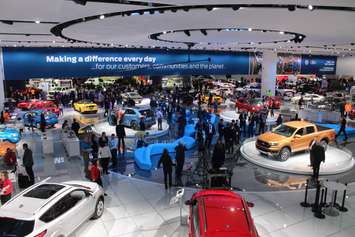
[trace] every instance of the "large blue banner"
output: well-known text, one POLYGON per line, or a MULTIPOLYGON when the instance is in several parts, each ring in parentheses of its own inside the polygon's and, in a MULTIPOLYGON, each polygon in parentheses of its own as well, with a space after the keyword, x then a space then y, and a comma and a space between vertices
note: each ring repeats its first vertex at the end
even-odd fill
POLYGON ((329 56, 311 55, 303 55, 302 57, 301 72, 303 74, 315 74, 319 76, 322 75, 335 75, 336 73, 336 69, 337 57, 333 56, 329 56))
POLYGON ((33 78, 64 78, 71 77, 80 78, 102 76, 114 76, 153 75, 214 75, 245 74, 249 74, 249 53, 197 52, 177 51, 120 49, 82 48, 3 48, 3 55, 5 78, 7 80, 23 80, 33 78))

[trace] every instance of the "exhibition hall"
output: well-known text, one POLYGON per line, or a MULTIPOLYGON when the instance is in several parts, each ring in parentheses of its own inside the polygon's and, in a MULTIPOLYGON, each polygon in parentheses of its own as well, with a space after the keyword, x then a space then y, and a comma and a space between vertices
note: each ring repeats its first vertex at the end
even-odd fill
POLYGON ((133 0, 0 0, 0 237, 300 237, 355 237, 355 232, 355 43, 355 1, 343 0, 133 0))

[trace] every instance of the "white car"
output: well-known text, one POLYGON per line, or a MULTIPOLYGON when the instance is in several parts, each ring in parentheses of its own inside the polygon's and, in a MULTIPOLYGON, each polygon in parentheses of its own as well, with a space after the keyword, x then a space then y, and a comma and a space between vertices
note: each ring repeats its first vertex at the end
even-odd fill
POLYGON ((293 103, 297 104, 301 98, 302 96, 305 103, 306 102, 321 102, 325 100, 325 97, 317 94, 304 94, 306 95, 301 96, 303 95, 298 95, 292 98, 291 101, 293 103))
POLYGON ((131 99, 132 100, 136 103, 134 104, 140 104, 142 102, 143 98, 138 92, 134 91, 132 92, 127 92, 122 94, 123 101, 126 102, 131 99))
POLYGON ((91 218, 94 219, 101 217, 104 211, 104 193, 101 187, 95 183, 83 181, 74 181, 62 183, 50 183, 46 180, 28 188, 17 195, 10 200, 4 205, 0 207, 0 236, 49 237, 64 237, 69 235, 84 222, 91 218))

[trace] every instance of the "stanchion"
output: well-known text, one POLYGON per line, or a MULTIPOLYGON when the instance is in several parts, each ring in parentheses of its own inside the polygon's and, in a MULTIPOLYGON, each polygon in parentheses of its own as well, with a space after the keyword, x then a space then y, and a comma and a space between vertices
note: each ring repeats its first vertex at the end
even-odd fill
MULTIPOLYGON (((343 193, 342 203, 341 207, 338 207, 338 210, 342 212, 347 212, 348 210, 345 206, 345 201, 347 190, 346 188, 343 193)), ((347 183, 345 185, 347 188, 347 183)))
POLYGON ((307 202, 308 196, 309 180, 308 178, 306 181, 306 187, 304 201, 299 204, 303 207, 310 207, 311 205, 311 204, 307 202))
POLYGON ((320 190, 320 185, 319 180, 317 180, 317 184, 316 184, 317 186, 315 202, 313 207, 312 210, 314 212, 314 216, 320 219, 324 219, 325 217, 326 216, 322 214, 322 209, 320 205, 319 206, 320 190))
POLYGON ((325 207, 327 204, 327 195, 328 189, 326 186, 325 190, 324 201, 323 202, 325 207))
POLYGON ((320 204, 319 204, 322 208, 324 205, 324 201, 323 203, 324 195, 324 190, 325 192, 324 188, 321 189, 321 193, 320 204))

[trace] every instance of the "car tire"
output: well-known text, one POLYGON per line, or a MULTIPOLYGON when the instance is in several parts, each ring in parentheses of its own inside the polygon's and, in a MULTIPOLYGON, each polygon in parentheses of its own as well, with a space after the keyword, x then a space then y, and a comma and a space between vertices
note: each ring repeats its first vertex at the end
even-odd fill
POLYGON ((320 142, 320 145, 323 146, 323 147, 326 152, 328 145, 328 143, 326 139, 322 139, 320 142))
POLYGON ((104 210, 104 201, 103 197, 100 197, 98 201, 96 202, 95 211, 91 219, 96 219, 100 218, 103 214, 104 210))
POLYGON ((291 153, 290 149, 288 147, 284 147, 280 150, 279 155, 279 160, 283 162, 288 160, 289 156, 290 158, 291 153))
POLYGON ((138 126, 136 122, 137 121, 131 121, 130 123, 130 127, 134 130, 138 130, 138 126))

